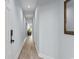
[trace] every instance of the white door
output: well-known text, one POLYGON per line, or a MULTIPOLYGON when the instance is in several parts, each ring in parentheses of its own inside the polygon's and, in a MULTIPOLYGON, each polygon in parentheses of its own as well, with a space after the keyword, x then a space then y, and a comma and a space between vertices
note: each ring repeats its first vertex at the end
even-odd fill
POLYGON ((10 42, 11 38, 10 33, 10 29, 12 29, 12 21, 10 15, 11 15, 11 11, 8 5, 9 5, 8 2, 6 2, 7 6, 6 4, 5 13, 5 28, 6 26, 5 33, 6 31, 5 36, 5 45, 6 57, 5 55, 6 59, 12 59, 13 54, 12 56, 12 54, 13 48, 10 42))
MULTIPOLYGON (((6 46, 5 44, 6 48, 5 47, 6 55, 6 59, 17 59, 20 51, 21 49, 21 47, 24 41, 25 36, 26 38, 25 28, 23 27, 25 27, 23 23, 23 19, 19 18, 21 17, 20 14, 20 8, 16 10, 16 6, 15 5, 14 0, 6 0, 6 6, 5 11, 6 9, 5 14, 5 20, 6 26, 5 24, 6 28, 5 30, 6 32, 6 33, 5 36, 6 34, 5 41, 6 46), (13 31, 13 35, 12 40, 13 40, 15 41, 11 44, 10 40, 11 42, 11 34, 10 36, 11 32, 11 28, 13 31), (18 11, 17 12, 17 10, 18 10, 18 11)), ((18 8, 18 7, 17 6, 17 8, 18 8)))

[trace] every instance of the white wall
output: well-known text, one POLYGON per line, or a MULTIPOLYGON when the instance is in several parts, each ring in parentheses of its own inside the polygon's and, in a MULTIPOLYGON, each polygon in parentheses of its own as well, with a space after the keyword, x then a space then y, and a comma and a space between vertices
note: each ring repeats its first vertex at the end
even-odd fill
POLYGON ((38 16, 39 12, 39 8, 36 8, 35 13, 35 15, 33 21, 33 29, 34 37, 35 45, 38 53, 39 49, 39 14, 38 16))
POLYGON ((65 33, 64 38, 65 39, 62 39, 61 44, 60 48, 61 46, 61 59, 74 59, 74 36, 72 35, 66 35, 65 33))
POLYGON ((45 4, 47 5, 41 6, 39 8, 39 52, 51 57, 53 58, 51 59, 73 59, 73 58, 74 52, 73 54, 74 50, 73 52, 74 46, 74 37, 71 35, 64 35, 64 5, 63 0, 54 0, 49 4, 45 4))
POLYGON ((63 2, 59 2, 59 5, 62 7, 59 7, 60 12, 59 13, 59 20, 60 18, 59 23, 59 27, 58 25, 59 29, 59 35, 60 33, 59 37, 60 35, 59 46, 59 59, 73 59, 74 57, 74 36, 72 35, 68 35, 64 34, 64 3, 63 2))
POLYGON ((26 33, 25 35, 25 30, 23 20, 24 19, 20 17, 22 17, 21 12, 22 11, 19 7, 15 6, 14 0, 8 0, 10 1, 6 0, 6 8, 5 15, 5 19, 6 23, 5 21, 6 25, 6 30, 5 28, 6 34, 5 42, 6 44, 6 50, 5 48, 6 52, 6 59, 17 59, 19 52, 20 52, 19 49, 21 49, 22 44, 24 40, 26 33), (13 38, 14 42, 12 45, 10 42, 11 38, 10 40, 11 36, 10 38, 10 30, 13 29, 13 38))
POLYGON ((61 1, 57 4, 60 6, 59 9, 60 12, 58 12, 59 14, 59 20, 60 18, 59 23, 59 27, 58 25, 59 28, 59 32, 58 30, 60 38, 59 43, 59 59, 73 59, 74 55, 74 36, 72 35, 68 35, 64 34, 64 5, 63 1, 61 1))
POLYGON ((59 16, 60 16, 58 12, 60 12, 59 7, 60 9, 60 5, 57 4, 59 4, 59 0, 53 0, 51 3, 46 5, 42 6, 39 7, 39 52, 51 57, 53 58, 51 59, 58 59, 59 55, 58 57, 59 53, 59 37, 60 39, 59 34, 59 26, 58 28, 59 24, 59 20, 60 20, 59 16))

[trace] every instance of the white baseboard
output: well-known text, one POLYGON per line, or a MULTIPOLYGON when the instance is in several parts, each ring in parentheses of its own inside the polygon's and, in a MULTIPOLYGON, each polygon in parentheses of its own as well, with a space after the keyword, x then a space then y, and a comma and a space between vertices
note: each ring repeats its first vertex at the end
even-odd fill
POLYGON ((42 53, 39 53, 39 57, 42 57, 44 59, 54 59, 54 58, 46 55, 42 53))

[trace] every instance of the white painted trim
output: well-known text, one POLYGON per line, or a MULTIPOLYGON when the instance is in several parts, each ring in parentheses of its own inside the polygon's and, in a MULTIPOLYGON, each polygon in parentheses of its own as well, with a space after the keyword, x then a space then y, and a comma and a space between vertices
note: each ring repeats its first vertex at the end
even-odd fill
POLYGON ((56 59, 52 57, 39 52, 39 57, 43 58, 44 59, 56 59))

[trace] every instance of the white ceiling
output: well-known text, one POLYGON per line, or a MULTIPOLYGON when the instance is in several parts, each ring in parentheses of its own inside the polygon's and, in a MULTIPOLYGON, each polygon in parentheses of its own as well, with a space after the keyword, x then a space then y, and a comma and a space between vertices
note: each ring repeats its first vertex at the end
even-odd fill
MULTIPOLYGON (((49 3, 56 1, 57 0, 20 0, 20 4, 20 5, 23 10, 23 12, 25 16, 28 15, 34 15, 35 10, 37 6, 42 6, 49 3), (30 6, 30 8, 27 7, 30 6)), ((18 1, 19 1, 19 0, 18 0, 18 1)))
MULTIPOLYGON (((57 0, 20 0, 21 7, 24 9, 22 10, 36 10, 34 9, 38 6, 41 6, 55 1, 57 0), (30 8, 28 8, 28 5, 30 5, 30 8)), ((18 1, 19 1, 19 0, 18 0, 18 1)))
POLYGON ((37 0, 20 0, 20 5, 23 11, 24 16, 27 17, 32 18, 34 14, 35 9, 37 4, 37 0), (29 17, 29 15, 30 15, 30 16, 29 17))
POLYGON ((37 0, 20 0, 21 5, 22 9, 28 11, 29 10, 30 11, 35 9, 36 7, 37 0), (29 7, 29 8, 28 9, 28 7, 29 7))
MULTIPOLYGON (((42 6, 51 2, 57 1, 55 0, 15 0, 16 7, 17 6, 18 6, 22 8, 24 15, 27 14, 25 15, 31 14, 29 15, 33 15, 33 13, 34 13, 37 6, 42 6), (30 6, 30 8, 27 7, 30 6)), ((8 1, 12 1, 10 0, 5 0, 8 1)))
POLYGON ((46 4, 48 4, 57 0, 38 0, 38 6, 42 6, 46 4))

